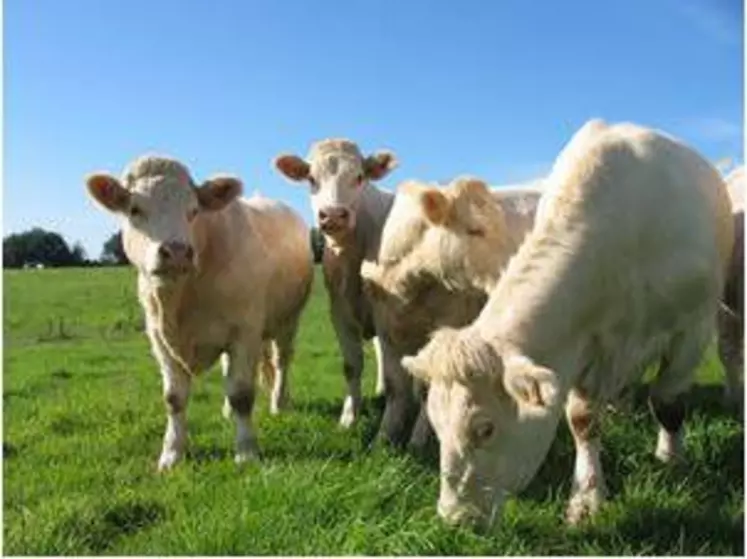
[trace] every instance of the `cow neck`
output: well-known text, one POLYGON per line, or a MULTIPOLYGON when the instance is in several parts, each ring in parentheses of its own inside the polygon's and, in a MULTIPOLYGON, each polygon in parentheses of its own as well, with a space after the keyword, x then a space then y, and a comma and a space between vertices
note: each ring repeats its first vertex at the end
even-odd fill
POLYGON ((492 293, 476 322, 481 334, 503 354, 515 353, 529 357, 535 362, 551 369, 568 385, 577 372, 584 341, 579 336, 584 324, 590 323, 594 309, 598 308, 593 295, 595 291, 590 283, 594 278, 578 271, 591 268, 583 261, 591 256, 585 251, 573 251, 555 239, 569 237, 558 233, 550 235, 545 232, 532 232, 508 266, 492 293))
POLYGON ((372 183, 367 183, 363 188, 356 221, 355 234, 356 244, 360 250, 362 258, 375 261, 378 251, 383 228, 394 201, 394 194, 380 189, 372 183))
POLYGON ((183 278, 172 283, 166 284, 160 284, 148 282, 148 291, 147 296, 151 311, 156 320, 156 334, 169 355, 185 373, 191 374, 191 366, 193 345, 184 336, 184 332, 179 330, 179 318, 186 297, 189 290, 191 278, 183 278))

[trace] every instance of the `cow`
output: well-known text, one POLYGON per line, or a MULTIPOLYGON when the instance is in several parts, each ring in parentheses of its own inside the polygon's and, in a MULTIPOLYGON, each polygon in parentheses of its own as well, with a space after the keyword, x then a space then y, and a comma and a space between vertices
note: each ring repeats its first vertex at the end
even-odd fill
MULTIPOLYGON (((459 177, 443 188, 416 181, 403 182, 397 189, 395 201, 384 228, 377 261, 365 262, 361 270, 365 290, 388 342, 400 356, 414 354, 426 344, 430 335, 437 327, 464 327, 476 318, 509 259, 517 250, 532 225, 541 191, 541 181, 510 187, 489 189, 485 182, 473 177, 459 177)), ((424 451, 430 443, 432 432, 425 413, 425 406, 421 406, 419 415, 410 439, 410 448, 417 452, 424 451)), ((423 398, 425 387, 419 387, 423 398)))
MULTIPOLYGON (((394 369, 393 391, 389 391, 387 407, 400 408, 397 378, 408 381, 408 377, 401 369, 398 357, 393 359, 379 337, 369 303, 361 289, 360 268, 363 261, 375 259, 383 226, 391 207, 394 195, 375 186, 372 181, 381 180, 397 166, 397 159, 392 151, 380 150, 364 157, 356 143, 346 139, 327 139, 313 143, 306 159, 290 154, 282 154, 275 158, 274 165, 283 176, 293 182, 308 184, 315 220, 325 239, 322 267, 330 304, 331 319, 343 360, 343 372, 347 387, 347 391, 339 421, 343 427, 350 427, 359 416, 361 404, 361 377, 364 361, 362 341, 372 338, 377 360, 377 394, 382 395, 388 378, 385 369, 394 369)), ((385 429, 393 443, 397 441, 399 428, 385 411, 385 429)))
POLYGON ((723 296, 723 304, 719 314, 719 352, 726 374, 725 392, 727 399, 741 411, 743 407, 743 392, 744 314, 744 190, 745 186, 744 165, 732 170, 725 178, 732 204, 734 235, 734 244, 723 296))
POLYGON ((95 173, 86 177, 87 192, 105 209, 116 214, 121 220, 124 251, 138 271, 138 297, 146 318, 146 331, 163 379, 163 393, 167 414, 167 424, 158 466, 159 471, 171 469, 184 455, 187 437, 186 410, 193 377, 211 366, 221 357, 227 403, 236 420, 236 463, 242 463, 257 457, 259 450, 251 420, 255 396, 255 373, 265 351, 275 372, 270 403, 274 414, 287 402, 287 379, 299 319, 314 280, 308 228, 300 216, 286 205, 260 197, 241 199, 242 183, 238 178, 221 174, 197 185, 186 166, 170 157, 147 153, 126 166, 121 180, 107 173, 95 173))
POLYGON ((563 412, 572 433, 577 457, 566 518, 572 525, 595 514, 606 494, 600 459, 599 415, 624 387, 641 377, 647 365, 660 361, 658 374, 651 384, 650 405, 660 428, 655 455, 666 463, 682 455, 683 393, 688 389, 704 351, 715 333, 716 315, 733 242, 730 201, 721 176, 711 164, 683 143, 661 132, 630 123, 609 124, 598 118, 584 124, 559 154, 547 179, 532 229, 495 286, 479 316, 468 327, 439 329, 420 353, 403 358, 403 367, 429 384, 427 411, 440 443, 440 492, 437 511, 447 522, 488 527, 500 516, 506 494, 520 491, 534 477, 547 454, 563 412))

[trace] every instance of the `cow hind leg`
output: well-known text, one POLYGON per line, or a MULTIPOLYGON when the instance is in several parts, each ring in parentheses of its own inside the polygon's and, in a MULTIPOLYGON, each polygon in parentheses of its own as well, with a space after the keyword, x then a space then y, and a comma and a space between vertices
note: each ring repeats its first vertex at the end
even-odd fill
POLYGON ((709 336, 699 332, 693 334, 677 336, 661 360, 659 371, 650 388, 649 403, 653 415, 659 426, 655 456, 664 463, 683 457, 683 424, 685 416, 685 404, 682 397, 692 385, 697 368, 702 358, 709 336))
POLYGON ((183 457, 187 441, 187 434, 186 411, 189 396, 191 380, 188 375, 179 371, 165 370, 163 374, 163 394, 167 415, 167 423, 163 441, 162 451, 158 463, 158 471, 164 471, 169 470, 183 457))
POLYGON ((575 463, 573 480, 570 499, 566 511, 566 519, 569 524, 574 525, 596 514, 606 497, 607 492, 600 459, 599 415, 598 410, 580 391, 570 390, 566 405, 566 417, 575 445, 575 463))
POLYGON ((297 328, 295 326, 287 332, 283 332, 277 339, 273 341, 270 347, 269 363, 274 371, 270 405, 270 410, 271 414, 278 414, 282 409, 286 409, 290 407, 289 391, 289 381, 288 377, 290 365, 294 354, 294 342, 297 328))

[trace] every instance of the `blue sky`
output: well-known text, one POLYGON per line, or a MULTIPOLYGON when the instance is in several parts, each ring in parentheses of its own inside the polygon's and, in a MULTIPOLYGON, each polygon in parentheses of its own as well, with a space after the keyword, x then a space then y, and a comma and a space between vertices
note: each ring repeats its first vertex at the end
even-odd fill
POLYGON ((367 151, 386 146, 398 154, 401 167, 381 184, 391 189, 407 177, 441 181, 468 172, 498 185, 533 178, 545 172, 573 131, 590 117, 633 121, 658 127, 681 137, 712 159, 728 156, 743 160, 743 10, 741 0, 626 0, 622 2, 591 0, 382 0, 5 0, 4 29, 4 234, 38 225, 61 232, 70 242, 82 241, 90 256, 98 256, 104 239, 116 230, 117 222, 88 201, 82 184, 85 173, 101 169, 119 173, 126 163, 143 152, 156 151, 176 156, 189 165, 197 181, 219 171, 239 174, 248 190, 285 200, 311 219, 305 188, 287 184, 271 167, 271 159, 283 150, 304 154, 312 140, 347 135, 367 151))

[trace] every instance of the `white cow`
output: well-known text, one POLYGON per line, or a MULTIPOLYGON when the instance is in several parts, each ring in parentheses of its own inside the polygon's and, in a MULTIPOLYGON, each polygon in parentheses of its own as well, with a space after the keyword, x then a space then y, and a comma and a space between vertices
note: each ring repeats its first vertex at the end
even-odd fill
POLYGON ((280 155, 275 160, 275 166, 287 179, 308 184, 315 218, 325 238, 323 271, 330 302, 331 318, 343 358, 343 371, 348 386, 339 424, 349 427, 359 415, 361 402, 361 375, 363 368, 362 340, 373 337, 377 358, 377 393, 382 394, 386 383, 386 409, 382 423, 382 434, 393 443, 400 444, 406 435, 409 416, 414 415, 411 381, 401 368, 398 357, 379 336, 379 330, 374 322, 369 302, 361 290, 360 268, 363 261, 376 259, 382 229, 395 196, 378 188, 371 182, 381 179, 397 166, 397 160, 392 152, 380 150, 364 158, 355 142, 344 139, 327 139, 313 144, 306 159, 293 155, 280 155))
POLYGON ((624 387, 639 378, 648 364, 658 361, 662 364, 651 389, 652 410, 660 426, 656 456, 665 462, 679 454, 684 408, 680 396, 690 385, 705 347, 710 343, 733 240, 730 204, 722 178, 711 164, 683 144, 663 134, 631 124, 610 125, 595 119, 582 126, 559 156, 547 180, 533 229, 503 274, 478 318, 464 329, 440 329, 417 356, 403 359, 403 365, 413 374, 430 382, 427 411, 441 444, 441 487, 437 512, 448 521, 489 523, 500 512, 506 493, 520 491, 532 479, 545 458, 564 410, 576 445, 576 464, 567 518, 573 523, 598 510, 606 490, 599 457, 598 415, 605 402, 616 397, 624 387))
POLYGON ((286 399, 288 372, 299 318, 309 294, 313 276, 312 256, 309 246, 309 230, 301 218, 286 205, 261 198, 239 199, 242 185, 239 179, 221 175, 196 185, 184 165, 173 159, 147 154, 126 167, 121 180, 102 172, 86 177, 87 190, 96 201, 121 218, 125 254, 138 270, 138 295, 146 316, 146 329, 161 372, 168 420, 158 469, 169 469, 183 456, 187 439, 186 410, 192 377, 211 366, 221 354, 227 401, 235 416, 237 429, 237 463, 252 458, 258 451, 251 419, 255 395, 255 371, 265 346, 275 371, 271 408, 276 413, 286 399))
MULTIPOLYGON (((414 181, 405 182, 398 187, 395 201, 383 231, 377 262, 365 262, 361 270, 364 281, 364 291, 369 295, 378 323, 382 325, 385 337, 400 356, 414 354, 425 345, 434 329, 445 326, 460 327, 469 324, 479 313, 509 259, 516 251, 531 227, 540 195, 540 182, 491 190, 479 179, 465 177, 454 180, 443 189, 414 181)), ((432 434, 423 405, 410 440, 411 448, 416 451, 424 450, 432 434)))

